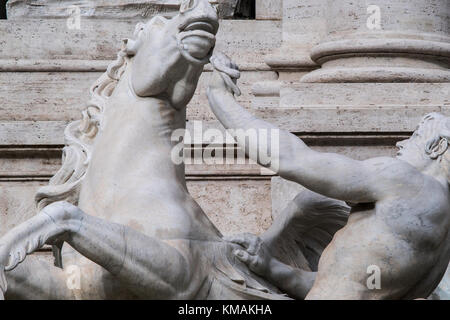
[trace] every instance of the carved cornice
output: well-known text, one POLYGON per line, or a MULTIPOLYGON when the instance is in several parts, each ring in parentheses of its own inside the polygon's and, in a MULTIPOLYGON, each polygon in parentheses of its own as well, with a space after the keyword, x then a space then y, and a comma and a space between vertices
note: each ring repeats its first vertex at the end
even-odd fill
MULTIPOLYGON (((35 60, 27 59, 0 59, 0 72, 104 72, 112 60, 94 60, 46 59, 35 60)), ((272 69, 264 63, 243 63, 239 65, 240 71, 271 71, 272 69)), ((207 65, 204 69, 207 73, 212 71, 211 65, 207 65)))
POLYGON ((277 50, 273 53, 266 56, 265 59, 265 63, 275 70, 282 71, 310 71, 315 69, 320 66, 309 57, 309 52, 304 49, 296 49, 289 47, 283 47, 277 50))
POLYGON ((320 64, 332 59, 336 59, 336 56, 354 54, 352 55, 383 54, 416 55, 422 55, 431 56, 436 59, 441 58, 450 59, 450 42, 421 40, 415 39, 396 39, 387 38, 383 39, 347 39, 338 41, 334 41, 322 43, 311 49, 311 59, 320 64))
POLYGON ((321 69, 312 72, 304 76, 300 81, 310 83, 370 82, 417 82, 428 83, 450 82, 450 41, 439 41, 402 38, 391 38, 387 33, 385 38, 356 38, 324 42, 311 49, 311 59, 322 65, 321 69), (410 60, 405 63, 406 59, 410 60))
MULTIPOLYGON (((0 146, 0 182, 47 182, 59 168, 63 145, 45 146, 39 145, 29 146, 0 146), (26 161, 28 165, 24 166, 22 161, 26 161)), ((353 133, 307 133, 297 135, 308 145, 319 150, 327 151, 331 148, 335 148, 344 153, 350 149, 361 148, 377 150, 377 148, 388 153, 394 149, 395 143, 410 136, 411 132, 373 133, 353 133)), ((186 164, 186 177, 187 181, 204 180, 269 180, 275 174, 264 171, 259 165, 249 163, 244 165, 240 164, 186 164)), ((186 145, 184 150, 186 154, 198 147, 186 145)), ((202 152, 208 147, 203 145, 202 152)), ((231 147, 236 150, 237 146, 231 147)))
POLYGON ((362 67, 356 68, 334 67, 316 70, 302 77, 300 82, 307 83, 396 83, 400 82, 409 83, 445 83, 450 82, 450 71, 448 70, 418 68, 400 67, 362 67))

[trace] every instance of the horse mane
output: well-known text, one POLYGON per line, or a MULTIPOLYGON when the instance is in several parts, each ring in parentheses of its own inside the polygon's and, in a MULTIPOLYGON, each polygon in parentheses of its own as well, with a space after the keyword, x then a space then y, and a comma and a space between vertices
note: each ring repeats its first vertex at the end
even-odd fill
POLYGON ((35 202, 38 210, 41 210, 48 205, 54 202, 61 201, 67 201, 75 205, 78 203, 81 181, 82 182, 88 167, 90 161, 93 143, 103 125, 104 112, 109 98, 115 89, 128 64, 128 54, 125 47, 118 54, 117 59, 108 66, 107 70, 93 85, 90 90, 91 98, 82 114, 82 119, 70 123, 64 131, 65 143, 62 154, 62 165, 58 172, 50 179, 49 185, 39 188, 35 196, 35 202))

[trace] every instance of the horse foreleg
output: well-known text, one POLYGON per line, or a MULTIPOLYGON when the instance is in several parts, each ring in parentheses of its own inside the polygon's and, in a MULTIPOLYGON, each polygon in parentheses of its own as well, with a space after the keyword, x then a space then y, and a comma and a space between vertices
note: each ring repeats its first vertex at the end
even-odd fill
POLYGON ((74 274, 72 269, 63 270, 59 268, 55 268, 49 255, 45 254, 34 254, 29 256, 19 265, 13 270, 6 273, 6 279, 8 282, 8 290, 5 295, 6 300, 70 300, 79 299, 77 292, 73 287, 74 279, 74 274))
POLYGON ((82 216, 70 204, 63 202, 59 202, 48 206, 38 214, 6 233, 0 240, 0 297, 2 300, 7 289, 7 281, 5 271, 11 271, 24 261, 26 256, 36 251, 46 244, 50 244, 59 245, 69 231, 81 227, 82 216))
POLYGON ((142 298, 149 299, 190 299, 194 298, 207 276, 207 272, 202 264, 200 252, 190 246, 190 242, 185 240, 166 242, 146 235, 124 225, 113 223, 85 214, 81 228, 75 231, 71 231, 65 241, 83 256, 101 266, 109 272, 133 293, 142 298))
MULTIPOLYGON (((112 274, 135 293, 144 298, 167 299, 188 299, 194 297, 202 284, 205 277, 199 255, 191 251, 182 249, 183 253, 165 242, 147 236, 123 225, 112 223, 86 214, 76 207, 64 202, 51 204, 36 216, 8 232, 0 241, 0 265, 5 261, 5 271, 11 270, 24 260, 25 256, 45 244, 53 244, 66 242, 77 251, 90 260, 101 266, 112 274)), ((2 289, 6 292, 6 282, 3 276, 2 289)))

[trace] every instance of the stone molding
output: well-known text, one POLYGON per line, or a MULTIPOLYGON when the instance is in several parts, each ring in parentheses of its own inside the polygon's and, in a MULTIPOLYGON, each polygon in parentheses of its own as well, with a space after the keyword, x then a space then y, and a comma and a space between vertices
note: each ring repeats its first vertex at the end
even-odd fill
MULTIPOLYGON (((150 18, 156 15, 163 15, 169 17, 174 15, 178 12, 180 4, 179 0, 103 0, 99 1, 85 0, 78 1, 72 0, 9 0, 7 6, 8 19, 12 20, 21 19, 38 19, 42 18, 49 19, 67 18, 70 14, 69 7, 75 5, 80 8, 80 13, 83 18, 98 19, 113 19, 150 18)), ((218 4, 220 16, 227 19, 232 18, 236 8, 237 0, 215 0, 209 2, 218 4)))

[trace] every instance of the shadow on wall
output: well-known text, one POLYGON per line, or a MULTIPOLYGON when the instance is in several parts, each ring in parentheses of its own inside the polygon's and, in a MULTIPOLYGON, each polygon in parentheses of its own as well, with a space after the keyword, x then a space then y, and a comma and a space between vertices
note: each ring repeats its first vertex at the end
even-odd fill
POLYGON ((2 1, 0 1, 0 19, 6 19, 6 2, 8 1, 4 0, 2 1))
POLYGON ((255 19, 256 15, 256 5, 255 0, 238 0, 238 2, 236 6, 236 10, 234 16, 235 19, 255 19))

